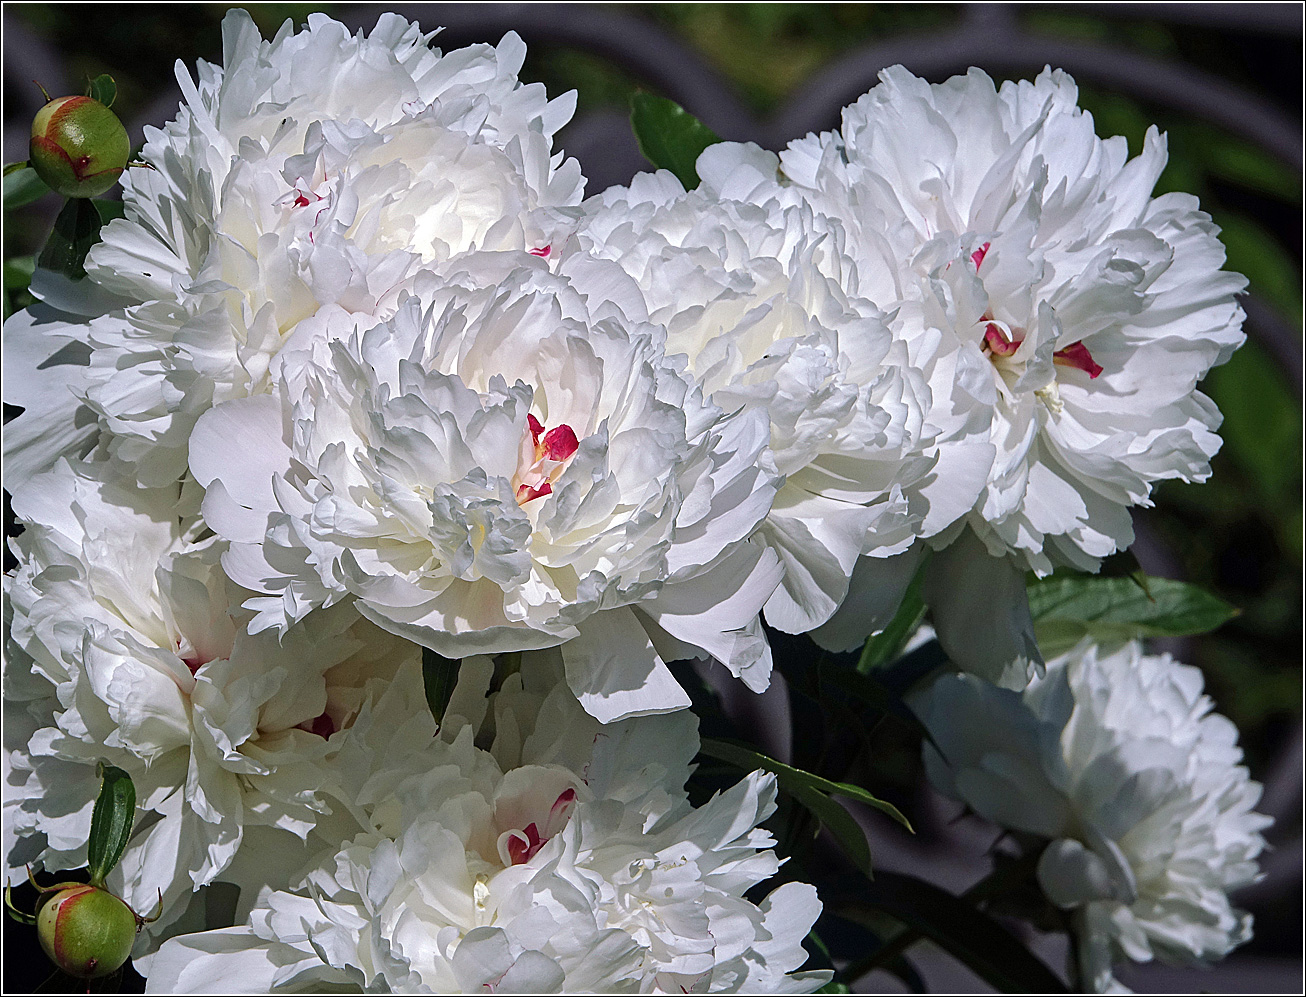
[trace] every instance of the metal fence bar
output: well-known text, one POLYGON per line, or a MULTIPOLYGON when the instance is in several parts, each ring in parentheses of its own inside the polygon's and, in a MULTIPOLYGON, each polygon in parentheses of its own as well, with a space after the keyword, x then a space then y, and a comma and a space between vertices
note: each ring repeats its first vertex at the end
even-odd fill
POLYGON ((901 63, 914 73, 936 82, 976 65, 991 72, 1018 75, 1036 73, 1048 64, 1065 70, 1078 79, 1205 120, 1259 145, 1296 169, 1303 165, 1301 125, 1254 95, 1200 68, 1160 60, 1135 50, 1069 41, 1027 33, 1019 25, 1012 5, 966 4, 962 24, 955 31, 901 37, 852 51, 813 76, 766 126, 769 145, 783 144, 798 134, 835 125, 839 109, 870 89, 882 68, 901 63))

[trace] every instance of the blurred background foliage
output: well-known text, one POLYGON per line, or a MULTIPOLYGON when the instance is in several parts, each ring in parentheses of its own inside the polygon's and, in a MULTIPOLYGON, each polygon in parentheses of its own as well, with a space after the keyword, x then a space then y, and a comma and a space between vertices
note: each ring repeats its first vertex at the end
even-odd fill
MULTIPOLYGON (((1302 180, 1300 172, 1263 148, 1209 124, 1140 98, 1081 84, 1081 105, 1093 113, 1100 135, 1124 134, 1135 154, 1153 123, 1169 135, 1170 160, 1158 189, 1193 192, 1223 231, 1229 268, 1247 275, 1250 292, 1295 339, 1286 353, 1251 340, 1202 385, 1224 412, 1223 449, 1213 462, 1213 478, 1202 486, 1165 483, 1156 492, 1157 508, 1142 513, 1139 558, 1150 572, 1200 583, 1242 609, 1242 615, 1216 633, 1175 648, 1205 671, 1217 707, 1238 723, 1253 773, 1263 778, 1300 723, 1302 686, 1302 441, 1301 370, 1285 366, 1285 356, 1299 358, 1302 323, 1302 180)), ((621 12, 672 33, 723 77, 759 120, 773 114, 822 67, 860 47, 956 27, 962 12, 959 4, 621 4, 621 12)), ((228 4, 142 5, 6 4, 5 22, 19 24, 57 53, 69 83, 107 72, 118 81, 118 110, 126 121, 171 88, 175 61, 192 69, 196 59, 220 60, 220 23, 228 4)), ((1017 8, 1022 27, 1046 36, 1097 43, 1203 68, 1259 98, 1293 120, 1301 121, 1302 36, 1237 30, 1168 17, 1165 5, 1147 4, 1125 17, 1104 18, 1089 5, 1030 5, 1017 8)), ((551 95, 577 89, 580 112, 625 108, 640 83, 629 71, 589 51, 534 44, 522 77, 545 82, 551 95)), ((24 305, 33 258, 59 205, 50 198, 3 217, 5 311, 24 305)), ((920 773, 898 730, 875 736, 875 780, 897 782, 903 792, 920 773)), ((266 3, 247 7, 267 37, 286 19, 303 22, 312 10, 338 15, 344 4, 266 3)), ((1256 944, 1272 944, 1277 933, 1300 939, 1300 908, 1293 900, 1279 929, 1260 919, 1256 944)), ((4 162, 24 159, 26 122, 6 118, 4 162)), ((1280 828, 1274 838, 1300 849, 1300 820, 1294 828, 1280 828)), ((6 64, 5 91, 31 84, 12 77, 6 64)), ((7 99, 6 115, 23 102, 7 99)))

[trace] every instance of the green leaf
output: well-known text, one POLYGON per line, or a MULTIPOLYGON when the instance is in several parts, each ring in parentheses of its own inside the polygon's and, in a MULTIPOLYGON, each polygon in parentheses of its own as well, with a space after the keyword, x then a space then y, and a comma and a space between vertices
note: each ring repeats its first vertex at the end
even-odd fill
POLYGON ((925 565, 922 564, 907 589, 897 612, 886 628, 879 633, 868 638, 856 667, 857 672, 864 675, 895 660, 919 626, 925 614, 926 607, 921 594, 925 565))
POLYGON ((35 267, 35 257, 31 256, 14 257, 5 261, 3 267, 3 285, 6 291, 23 291, 29 286, 35 267))
MULTIPOLYGON (((1117 578, 1132 577, 1139 586, 1146 590, 1149 580, 1135 554, 1131 548, 1125 548, 1103 559, 1097 574, 1102 577, 1113 577, 1117 578)), ((1026 573, 1027 584, 1034 584, 1039 581, 1038 575, 1031 570, 1026 573)))
POLYGON ((94 805, 88 847, 88 864, 91 884, 101 886, 122 855, 132 831, 135 815, 135 790, 130 776, 120 768, 100 764, 102 783, 99 795, 94 805))
POLYGON ((110 108, 116 98, 116 84, 114 78, 106 74, 103 74, 90 81, 86 95, 110 108))
POLYGON ((872 859, 865 831, 848 810, 832 798, 809 786, 791 783, 784 788, 801 806, 817 818, 823 826, 827 828, 840 844, 856 867, 868 877, 872 876, 872 859))
POLYGON ((687 190, 697 187, 700 181, 695 166, 698 156, 709 146, 721 141, 715 133, 673 101, 640 91, 631 97, 631 124, 641 152, 656 168, 671 170, 687 190))
POLYGON ((851 991, 848 985, 833 979, 814 992, 821 994, 849 994, 851 991))
POLYGON ((113 220, 124 217, 125 213, 124 205, 121 201, 108 199, 93 199, 92 202, 95 206, 103 225, 113 220))
POLYGON ((906 817, 891 804, 876 797, 859 786, 833 781, 785 764, 736 743, 706 737, 701 744, 701 753, 737 766, 744 771, 760 769, 776 774, 779 786, 821 821, 840 842, 858 867, 869 876, 871 871, 871 857, 864 831, 848 811, 828 794, 841 795, 881 810, 910 830, 911 826, 906 817))
POLYGON ((98 241, 102 222, 99 212, 90 199, 69 198, 55 220, 54 227, 38 258, 38 264, 42 267, 76 279, 85 277, 84 261, 88 251, 98 241))
POLYGON ((5 211, 17 209, 33 202, 52 190, 40 177, 35 170, 25 163, 19 164, 11 164, 5 168, 3 180, 3 207, 5 211))
POLYGON ((1066 651, 1087 635, 1102 643, 1121 642, 1133 638, 1194 635, 1214 630, 1238 614, 1239 610, 1196 585, 1158 577, 1148 578, 1144 587, 1134 578, 1089 577, 1048 578, 1027 587, 1036 637, 1043 654, 1050 656, 1066 651))
POLYGON ((440 724, 453 694, 457 681, 460 663, 458 659, 449 659, 424 646, 422 653, 424 686, 427 702, 436 723, 440 724))
POLYGON ((814 928, 810 930, 806 940, 828 964, 832 963, 833 958, 828 947, 814 928))
POLYGON ((5 261, 3 269, 3 313, 6 320, 16 307, 24 307, 31 299, 27 292, 35 266, 35 258, 31 256, 23 256, 5 261))
POLYGON ((805 785, 823 793, 841 795, 883 811, 904 826, 909 831, 913 831, 910 822, 893 805, 876 797, 861 787, 847 783, 833 781, 785 764, 741 745, 726 740, 707 738, 702 741, 703 753, 738 766, 748 771, 760 768, 776 774, 781 787, 787 790, 792 786, 805 785))
POLYGON ((881 872, 873 882, 858 885, 859 899, 831 905, 834 913, 854 921, 878 923, 878 914, 887 913, 934 942, 967 966, 1000 993, 1067 993, 1066 985, 1044 964, 995 920, 944 890, 920 879, 897 873, 881 872))

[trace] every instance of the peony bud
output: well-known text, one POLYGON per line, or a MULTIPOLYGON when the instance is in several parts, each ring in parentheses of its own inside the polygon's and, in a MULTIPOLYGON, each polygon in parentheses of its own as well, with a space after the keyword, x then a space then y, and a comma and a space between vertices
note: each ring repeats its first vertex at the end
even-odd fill
POLYGON ((99 195, 113 186, 128 163, 130 144, 126 131, 116 115, 105 105, 89 97, 71 96, 53 99, 39 111, 33 121, 29 151, 31 165, 50 188, 65 197, 84 198, 99 195))
POLYGON ((105 890, 86 884, 67 884, 65 888, 47 893, 42 899, 37 911, 37 926, 40 943, 47 955, 62 970, 75 978, 90 979, 106 976, 121 967, 130 954, 138 928, 138 918, 125 902, 105 890))

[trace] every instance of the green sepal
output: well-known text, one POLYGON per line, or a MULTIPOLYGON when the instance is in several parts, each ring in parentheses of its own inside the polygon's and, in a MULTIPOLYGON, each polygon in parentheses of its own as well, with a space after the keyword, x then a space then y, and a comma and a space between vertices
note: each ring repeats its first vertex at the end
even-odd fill
POLYGON ((89 82, 87 95, 107 107, 112 107, 116 96, 116 83, 113 77, 106 74, 102 74, 89 82))
POLYGON ((28 925, 33 925, 37 922, 34 914, 29 914, 18 909, 14 904, 12 900, 12 887, 7 881, 4 890, 4 904, 11 917, 15 920, 28 925))

